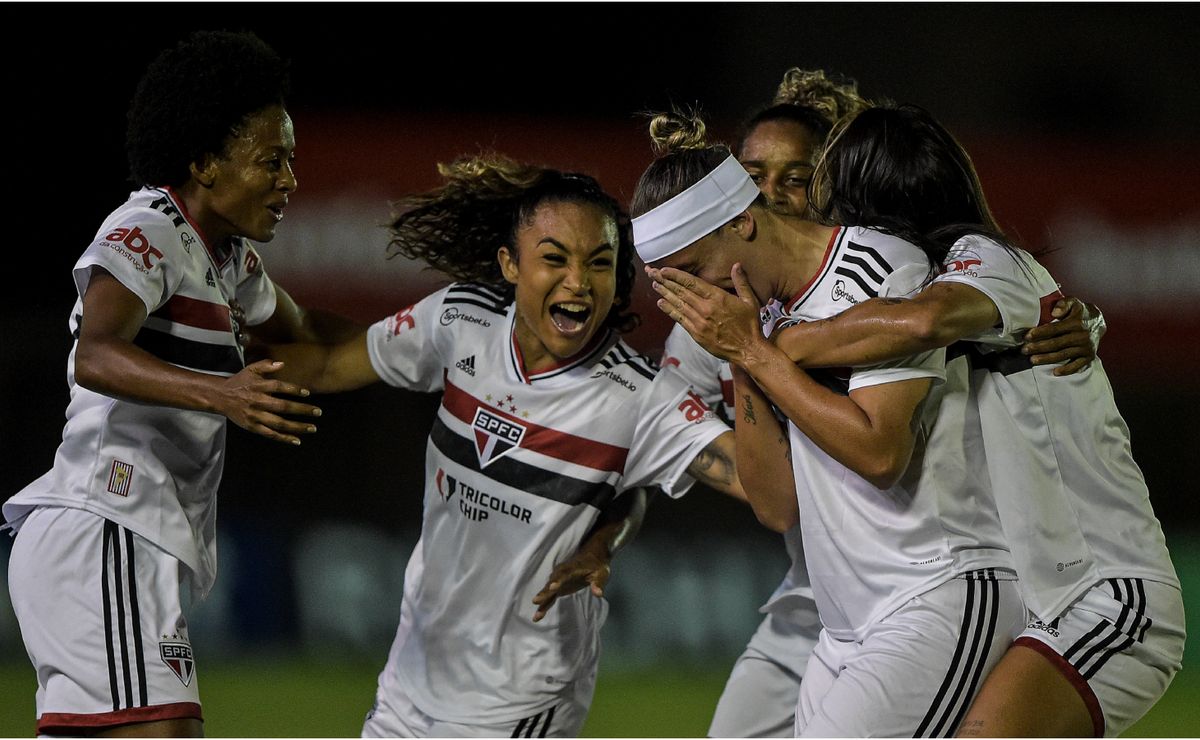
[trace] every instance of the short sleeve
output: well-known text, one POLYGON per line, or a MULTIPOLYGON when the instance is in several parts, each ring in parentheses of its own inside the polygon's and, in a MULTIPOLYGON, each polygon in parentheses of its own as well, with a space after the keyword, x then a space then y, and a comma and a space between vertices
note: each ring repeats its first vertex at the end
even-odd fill
POLYGON ((442 390, 448 335, 437 321, 442 302, 449 288, 445 288, 370 326, 367 333, 368 351, 373 368, 382 380, 391 385, 415 391, 431 392, 442 390))
POLYGON ((1059 293, 1057 286, 1049 275, 1028 253, 1014 249, 1010 250, 991 240, 981 237, 965 237, 957 242, 947 256, 944 271, 934 282, 967 284, 985 294, 996 306, 1001 318, 1000 326, 964 340, 995 343, 1020 334, 1042 322, 1043 297, 1059 293))
POLYGON ((147 208, 136 208, 128 211, 122 219, 106 223, 73 267, 73 276, 80 299, 85 295, 94 268, 99 267, 111 274, 126 288, 138 296, 146 308, 147 316, 159 308, 175 291, 182 280, 183 268, 189 258, 183 253, 170 219, 161 212, 147 208))
POLYGON ((853 368, 849 384, 849 390, 920 378, 932 378, 936 383, 945 382, 945 348, 940 348, 923 353, 866 367, 853 368))
POLYGON ((712 405, 721 404, 724 400, 722 381, 722 369, 723 361, 700 346, 682 326, 676 324, 666 339, 661 366, 672 367, 685 382, 689 383, 707 404, 712 405))
POLYGON ((252 245, 246 243, 240 255, 236 293, 237 300, 245 313, 247 325, 251 326, 263 323, 275 313, 277 295, 275 285, 268 277, 260 255, 252 245))
POLYGON ((730 429, 714 415, 710 407, 673 367, 663 368, 646 388, 645 396, 640 399, 638 417, 626 467, 623 485, 628 488, 655 484, 672 497, 682 496, 695 482, 686 472, 689 465, 714 439, 730 429))

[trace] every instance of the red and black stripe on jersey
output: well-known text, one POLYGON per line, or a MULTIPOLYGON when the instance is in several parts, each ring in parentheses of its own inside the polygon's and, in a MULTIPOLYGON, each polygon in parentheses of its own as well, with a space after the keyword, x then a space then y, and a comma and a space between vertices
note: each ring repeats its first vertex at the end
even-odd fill
POLYGON ((166 362, 189 369, 215 373, 235 374, 244 368, 243 359, 236 346, 217 345, 192 340, 147 327, 143 327, 134 338, 133 344, 166 362))
MULTIPOLYGON (((552 470, 516 460, 511 455, 493 459, 488 463, 486 473, 482 472, 474 441, 452 430, 440 418, 436 419, 430 436, 434 445, 444 456, 465 468, 475 470, 501 484, 569 505, 585 503, 600 507, 612 500, 616 492, 612 484, 605 481, 589 481, 574 477, 560 470, 552 470)), ((621 474, 624 470, 628 454, 628 449, 553 429, 509 415, 447 381, 442 403, 444 409, 468 426, 472 424, 477 409, 482 408, 519 424, 526 430, 519 447, 548 457, 606 473, 621 474)))

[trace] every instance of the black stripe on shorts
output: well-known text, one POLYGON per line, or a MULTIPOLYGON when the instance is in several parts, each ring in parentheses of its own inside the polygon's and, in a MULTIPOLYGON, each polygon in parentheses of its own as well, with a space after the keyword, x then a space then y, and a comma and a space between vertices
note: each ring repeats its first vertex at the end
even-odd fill
POLYGON ((967 589, 959 638, 943 681, 913 737, 946 737, 954 734, 976 691, 995 635, 999 609, 999 584, 992 568, 965 573, 967 589))

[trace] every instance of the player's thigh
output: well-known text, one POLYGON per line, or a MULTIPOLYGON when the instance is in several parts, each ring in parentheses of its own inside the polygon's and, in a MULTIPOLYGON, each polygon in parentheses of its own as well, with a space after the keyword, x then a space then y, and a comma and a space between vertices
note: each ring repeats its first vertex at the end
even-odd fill
POLYGON ((1094 735, 1117 736, 1138 720, 1162 697, 1181 664, 1185 637, 1184 610, 1180 591, 1172 585, 1130 578, 1105 580, 1090 589, 1053 622, 1031 621, 1004 662, 989 679, 963 728, 963 734, 1094 735), (1013 712, 1012 707, 1042 706, 1042 712, 1013 712))
POLYGON ((945 737, 953 734, 988 671, 998 662, 1024 623, 1024 609, 1014 581, 972 577, 955 579, 913 599, 873 627, 860 643, 840 643, 823 635, 803 683, 802 720, 797 723, 804 736, 833 737, 945 737), (808 684, 814 678, 817 659, 833 677, 824 688, 814 683, 810 694, 808 684))
POLYGON ((49 507, 35 510, 20 527, 10 560, 10 592, 26 648, 37 675, 36 703, 39 733, 83 734, 135 723, 201 719, 194 660, 180 601, 180 562, 133 532, 86 511, 49 507))
POLYGON ((710 737, 792 737, 802 675, 818 636, 820 623, 790 619, 788 614, 771 613, 763 620, 744 652, 736 661, 717 706, 708 733, 710 737))

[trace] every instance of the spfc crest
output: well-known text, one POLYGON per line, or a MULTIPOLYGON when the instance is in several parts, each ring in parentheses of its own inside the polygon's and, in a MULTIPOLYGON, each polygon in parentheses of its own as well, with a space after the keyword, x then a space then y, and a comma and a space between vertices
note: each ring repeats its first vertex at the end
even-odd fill
POLYGON ((519 446, 526 432, 526 427, 518 422, 494 413, 480 406, 476 411, 472 424, 474 431, 476 449, 481 468, 485 468, 493 461, 506 454, 515 446, 519 446))
POLYGON ((180 642, 160 642, 160 655, 162 660, 180 680, 184 686, 188 686, 194 675, 194 663, 192 650, 189 644, 180 642))

